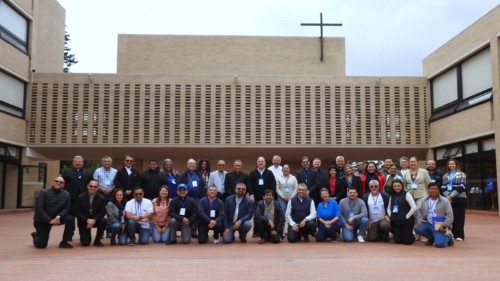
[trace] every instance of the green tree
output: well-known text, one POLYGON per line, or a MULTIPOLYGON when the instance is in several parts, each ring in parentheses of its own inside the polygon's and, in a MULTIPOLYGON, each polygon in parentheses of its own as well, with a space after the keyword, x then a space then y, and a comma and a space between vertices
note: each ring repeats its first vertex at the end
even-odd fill
POLYGON ((65 31, 65 35, 64 54, 63 72, 66 73, 70 72, 69 71, 69 69, 73 64, 77 64, 78 62, 76 59, 75 54, 70 53, 71 49, 70 47, 69 49, 68 43, 71 39, 70 40, 70 35, 66 32, 65 31))

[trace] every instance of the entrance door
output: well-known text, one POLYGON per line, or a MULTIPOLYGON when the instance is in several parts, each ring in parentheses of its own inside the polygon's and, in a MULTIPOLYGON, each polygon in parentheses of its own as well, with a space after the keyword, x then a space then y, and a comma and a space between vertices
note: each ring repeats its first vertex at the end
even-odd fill
POLYGON ((35 198, 37 193, 41 190, 45 188, 47 180, 47 168, 46 163, 40 163, 39 166, 32 166, 22 165, 22 172, 19 190, 18 199, 18 207, 22 208, 35 206, 35 198))

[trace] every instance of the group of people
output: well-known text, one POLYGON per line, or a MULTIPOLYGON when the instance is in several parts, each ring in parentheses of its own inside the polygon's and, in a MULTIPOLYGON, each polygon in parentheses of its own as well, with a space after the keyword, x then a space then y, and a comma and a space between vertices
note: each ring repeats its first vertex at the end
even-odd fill
POLYGON ((247 233, 253 228, 254 237, 260 237, 259 244, 269 242, 278 243, 285 239, 289 242, 308 241, 311 235, 319 242, 328 241, 337 242, 340 234, 344 242, 390 241, 390 232, 396 243, 410 245, 417 239, 439 248, 464 239, 465 210, 467 205, 466 190, 466 177, 455 160, 448 160, 446 174, 437 171, 435 160, 427 160, 427 169, 420 168, 417 157, 400 157, 398 166, 388 157, 379 171, 375 162, 356 162, 356 170, 340 155, 328 170, 322 170, 320 158, 313 159, 312 168, 308 156, 301 159, 302 168, 293 175, 288 164, 281 165, 281 157, 277 155, 272 158, 272 165, 267 167, 264 157, 258 157, 255 169, 248 174, 242 171, 242 161, 234 160, 232 172, 225 171, 225 160, 217 160, 217 169, 211 172, 209 160, 188 159, 186 171, 180 174, 174 168, 173 161, 167 158, 160 166, 155 159, 148 162, 149 169, 141 174, 134 166, 134 158, 128 154, 124 160, 124 166, 118 170, 112 167, 112 159, 107 156, 102 158, 102 166, 92 173, 84 167, 83 157, 75 156, 70 167, 54 180, 51 188, 42 190, 37 194, 34 221, 33 243, 38 248, 46 248, 52 226, 65 225, 61 248, 70 248, 77 222, 81 246, 91 245, 91 228, 97 228, 93 245, 101 248, 105 232, 112 245, 148 244, 150 240, 157 243, 176 244, 178 231, 182 243, 189 243, 193 237, 201 244, 208 243, 211 230, 213 243, 233 243, 237 237, 243 243, 247 243, 247 233))

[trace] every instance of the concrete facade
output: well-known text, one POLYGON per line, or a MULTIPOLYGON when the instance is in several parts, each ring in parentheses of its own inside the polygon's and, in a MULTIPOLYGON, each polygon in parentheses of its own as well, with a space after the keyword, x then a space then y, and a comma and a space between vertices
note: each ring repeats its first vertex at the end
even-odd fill
POLYGON ((229 36, 195 36, 173 35, 127 35, 120 34, 118 40, 117 73, 140 74, 213 75, 320 75, 345 76, 345 38, 324 38, 325 57, 324 61, 320 62, 320 42, 318 38, 298 37, 229 36))

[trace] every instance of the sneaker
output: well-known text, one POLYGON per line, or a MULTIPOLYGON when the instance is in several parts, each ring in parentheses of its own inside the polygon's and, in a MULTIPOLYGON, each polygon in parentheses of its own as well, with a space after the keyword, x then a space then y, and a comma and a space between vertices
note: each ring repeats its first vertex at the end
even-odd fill
POLYGON ((365 241, 363 237, 364 236, 359 235, 358 234, 357 239, 359 243, 364 243, 365 241))
POLYGON ((463 238, 456 238, 456 241, 463 241, 463 238))
POLYGON ((332 239, 331 242, 332 243, 337 243, 337 240, 336 239, 332 239))
POLYGON ((261 238, 258 242, 258 244, 263 244, 267 241, 266 240, 261 238))
POLYGON ((422 236, 420 240, 422 243, 427 243, 428 241, 428 239, 422 236))
POLYGON ((130 246, 134 246, 135 244, 135 240, 130 240, 129 244, 128 245, 130 246))
POLYGON ((213 242, 213 244, 219 244, 220 243, 219 239, 214 239, 213 242))
POLYGON ((68 249, 73 248, 73 246, 67 242, 65 241, 61 241, 59 245, 59 248, 64 248, 68 249))
POLYGON ((99 240, 101 239, 95 239, 93 245, 97 247, 104 247, 104 244, 99 240))

